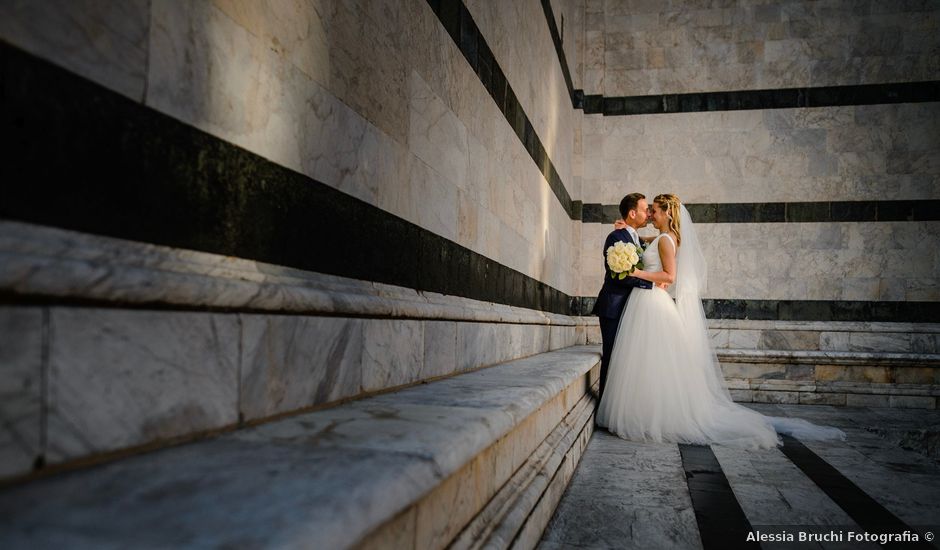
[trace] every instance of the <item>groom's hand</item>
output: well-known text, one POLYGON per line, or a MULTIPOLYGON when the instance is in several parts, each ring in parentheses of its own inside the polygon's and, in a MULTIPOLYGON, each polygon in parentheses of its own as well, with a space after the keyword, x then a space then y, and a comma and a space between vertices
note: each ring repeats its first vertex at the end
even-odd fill
POLYGON ((664 283, 656 283, 656 285, 660 287, 664 290, 669 289, 667 288, 671 285, 668 283, 664 283))

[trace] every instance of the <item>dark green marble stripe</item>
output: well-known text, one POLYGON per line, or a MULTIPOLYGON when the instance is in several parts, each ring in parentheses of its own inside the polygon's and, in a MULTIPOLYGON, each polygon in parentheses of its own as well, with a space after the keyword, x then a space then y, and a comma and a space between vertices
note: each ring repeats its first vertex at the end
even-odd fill
POLYGON ((18 220, 131 240, 233 256, 318 272, 563 314, 571 310, 569 295, 383 210, 156 111, 0 41, 0 109, 3 161, 0 165, 0 219, 18 220))
MULTIPOLYGON (((768 300, 746 299, 703 299, 703 306, 706 316, 711 319, 734 319, 800 321, 850 321, 873 322, 936 322, 940 317, 940 302, 843 301, 839 300, 768 300)), ((596 298, 591 296, 572 299, 573 314, 589 315, 596 298)))
MULTIPOLYGON (((892 513, 839 471, 807 447, 799 440, 789 435, 782 435, 783 444, 781 451, 811 480, 830 498, 852 518, 865 532, 873 534, 886 533, 900 534, 906 531, 913 533, 918 532, 892 513)), ((906 549, 930 549, 935 547, 919 539, 917 542, 889 542, 883 545, 884 548, 906 549)))
POLYGON ((701 539, 703 550, 719 550, 745 548, 760 550, 760 543, 747 540, 752 527, 737 499, 715 455, 708 445, 680 444, 678 446, 701 539))
MULTIPOLYGON (((695 223, 768 223, 843 222, 924 221, 940 221, 940 200, 885 200, 877 201, 784 202, 748 203, 691 203, 686 205, 695 223)), ((619 216, 618 206, 588 203, 582 205, 582 222, 587 223, 597 223, 612 224, 619 216)))
POLYGON ((931 102, 940 101, 940 81, 894 83, 760 90, 750 90, 612 97, 598 96, 585 96, 584 109, 585 114, 600 114, 611 116, 719 111, 779 109, 906 103, 931 102))
POLYGON ((477 26, 465 4, 459 0, 427 0, 430 6, 506 119, 547 182, 560 205, 573 220, 580 219, 580 203, 572 200, 543 143, 535 131, 529 117, 524 111, 516 95, 484 37, 477 26))
MULTIPOLYGON (((593 297, 571 296, 376 207, 153 110, 0 41, 0 146, 6 155, 0 166, 0 218, 24 221, 132 240, 222 254, 308 270, 563 314, 588 314, 593 297)), ((706 311, 714 318, 933 322, 940 318, 939 304, 927 302, 841 302, 734 300, 705 300, 706 311)), ((879 220, 886 212, 896 219, 936 219, 936 201, 876 203, 879 220)), ((602 205, 584 205, 585 217, 604 215, 602 205)), ((581 218, 581 203, 571 203, 581 218)), ((828 215, 839 211, 831 202, 828 215)))

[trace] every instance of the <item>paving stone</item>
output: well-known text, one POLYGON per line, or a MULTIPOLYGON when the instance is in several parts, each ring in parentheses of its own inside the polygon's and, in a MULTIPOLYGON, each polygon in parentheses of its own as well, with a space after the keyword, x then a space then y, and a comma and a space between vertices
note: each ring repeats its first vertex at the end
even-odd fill
MULTIPOLYGON (((689 507, 689 486, 678 475, 683 467, 676 445, 624 441, 605 432, 596 432, 541 542, 541 549, 572 548, 618 548, 697 547, 700 543, 694 508, 689 507), (635 523, 645 515, 636 511, 640 508, 647 511, 651 522, 642 528, 635 523), (650 538, 643 538, 642 532, 651 532, 650 538)), ((903 433, 938 431, 940 415, 935 411, 793 404, 755 403, 746 406, 767 415, 799 417, 821 425, 841 427, 847 434, 847 439, 803 443, 884 507, 912 527, 940 524, 940 507, 935 496, 940 493, 940 464, 921 450, 901 447, 903 433)), ((712 445, 712 449, 742 510, 754 529, 789 526, 793 532, 815 526, 815 532, 863 529, 853 518, 779 448, 755 451, 712 445)), ((773 544, 772 548, 879 548, 875 545, 844 542, 773 544)))
MULTIPOLYGON (((873 429, 888 432, 894 426, 909 430, 916 419, 914 411, 899 409, 868 409, 865 414, 854 414, 849 410, 835 408, 829 411, 816 410, 815 422, 825 422, 827 417, 833 420, 850 418, 854 425, 845 427, 846 441, 804 442, 806 446, 835 468, 890 512, 911 526, 940 526, 940 507, 936 497, 940 492, 940 463, 915 451, 901 448, 896 441, 882 436, 873 429)), ((920 419, 919 426, 923 429, 936 429, 936 414, 920 419)), ((798 409, 790 409, 781 412, 803 417, 798 409)))
POLYGON ((677 445, 626 441, 603 431, 596 431, 567 490, 543 536, 540 548, 562 548, 566 545, 595 548, 702 548, 677 445))
POLYGON ((833 502, 778 449, 751 451, 713 445, 713 451, 718 459, 746 515, 753 525, 852 525, 852 520, 833 502))

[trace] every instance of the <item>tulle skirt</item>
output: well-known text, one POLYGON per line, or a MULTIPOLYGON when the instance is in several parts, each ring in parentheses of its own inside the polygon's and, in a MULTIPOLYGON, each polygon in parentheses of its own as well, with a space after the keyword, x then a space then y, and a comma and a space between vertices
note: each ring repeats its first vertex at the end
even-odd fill
POLYGON ((842 432, 833 428, 820 427, 799 419, 768 417, 733 402, 729 397, 707 342, 707 334, 688 334, 673 299, 661 288, 655 287, 651 290, 635 289, 631 294, 622 316, 611 355, 604 393, 597 411, 597 423, 622 438, 647 441, 704 444, 717 444, 750 449, 772 448, 780 444, 778 433, 798 433, 810 438, 845 438, 842 432))

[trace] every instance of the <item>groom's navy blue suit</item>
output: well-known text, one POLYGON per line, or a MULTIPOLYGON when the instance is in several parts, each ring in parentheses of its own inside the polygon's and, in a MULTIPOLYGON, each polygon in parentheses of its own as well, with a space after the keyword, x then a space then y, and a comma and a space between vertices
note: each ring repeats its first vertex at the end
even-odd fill
POLYGON ((606 260, 606 250, 616 242, 621 241, 639 246, 633 239, 628 229, 621 229, 611 232, 608 236, 603 247, 604 255, 605 277, 603 286, 596 300, 592 313, 599 317, 602 340, 602 356, 600 378, 600 395, 602 395, 606 382, 610 356, 617 333, 621 316, 630 293, 635 288, 652 289, 652 283, 635 277, 627 277, 622 280, 611 277, 611 273, 606 260))

